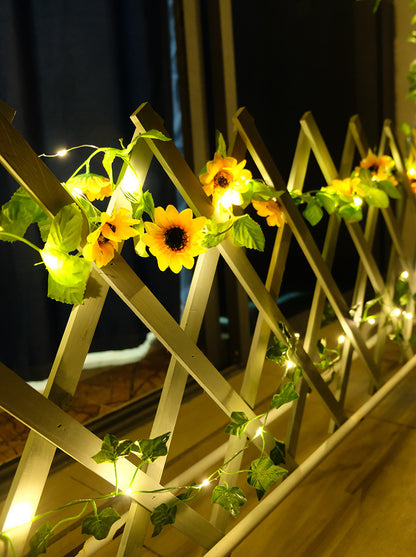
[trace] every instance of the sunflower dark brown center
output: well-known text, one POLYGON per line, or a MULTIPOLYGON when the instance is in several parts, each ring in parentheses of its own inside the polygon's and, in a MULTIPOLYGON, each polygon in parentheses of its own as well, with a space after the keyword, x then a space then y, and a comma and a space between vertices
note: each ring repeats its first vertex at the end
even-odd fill
POLYGON ((173 227, 166 230, 164 236, 164 240, 169 249, 173 251, 180 251, 186 246, 188 238, 187 234, 182 227, 173 227))
POLYGON ((228 171, 222 170, 218 172, 217 173, 214 178, 214 182, 215 186, 222 188, 226 188, 230 185, 232 178, 232 176, 228 171))
POLYGON ((97 241, 99 245, 102 245, 110 241, 109 240, 109 239, 102 235, 104 234, 100 233, 100 236, 99 236, 97 241))

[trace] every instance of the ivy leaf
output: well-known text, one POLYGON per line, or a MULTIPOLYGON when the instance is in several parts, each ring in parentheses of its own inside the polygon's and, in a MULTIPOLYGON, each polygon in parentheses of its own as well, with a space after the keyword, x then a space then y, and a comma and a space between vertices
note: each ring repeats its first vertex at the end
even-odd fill
POLYGON ((401 194, 397 186, 396 186, 389 180, 383 180, 377 183, 379 184, 379 185, 389 197, 395 199, 399 199, 401 198, 401 194))
POLYGON ((50 522, 46 522, 39 528, 29 541, 30 550, 27 557, 36 557, 41 554, 46 553, 48 544, 53 534, 53 528, 50 522))
POLYGON ((251 249, 256 249, 260 251, 264 251, 265 239, 262 230, 259 224, 254 221, 249 215, 245 215, 236 219, 231 230, 231 235, 233 243, 237 246, 245 247, 251 249))
POLYGON ((211 500, 213 504, 218 504, 230 513, 234 518, 238 516, 240 512, 240 507, 244 505, 247 501, 244 492, 240 488, 235 486, 230 488, 221 485, 215 487, 212 493, 212 498, 211 500))
POLYGON ((138 454, 139 458, 144 462, 152 462, 161 456, 165 456, 167 453, 167 443, 169 439, 170 432, 168 432, 152 439, 143 439, 139 440, 131 447, 131 451, 138 454))
POLYGON ((57 214, 52 222, 47 240, 47 244, 51 247, 68 253, 74 250, 79 246, 81 240, 82 220, 81 210, 74 204, 70 204, 63 207, 57 214))
POLYGON ((286 455, 286 450, 285 443, 282 442, 275 439, 275 441, 274 439, 275 444, 274 448, 270 451, 270 458, 273 462, 276 465, 283 464, 285 463, 286 455))
POLYGON ((105 539, 108 535, 111 527, 120 517, 116 510, 111 507, 103 509, 97 516, 95 514, 85 517, 82 523, 82 534, 86 534, 94 536, 95 539, 100 540, 105 539))
POLYGON ((272 484, 276 482, 280 478, 287 474, 287 470, 274 464, 271 458, 267 457, 260 457, 252 462, 247 477, 247 483, 256 489, 257 495, 259 500, 270 488, 272 484))
POLYGON ((259 180, 250 180, 251 198, 252 200, 261 201, 265 201, 279 197, 283 194, 283 190, 278 191, 259 180))
POLYGON ((113 148, 108 148, 104 153, 102 164, 110 180, 111 184, 115 183, 114 182, 113 177, 113 170, 112 166, 116 156, 121 154, 121 150, 113 148))
POLYGON ((307 221, 313 226, 319 223, 323 216, 323 212, 322 209, 316 200, 311 200, 307 205, 302 214, 307 221))
MULTIPOLYGON (((8 233, 23 237, 27 229, 31 224, 44 218, 48 218, 40 207, 23 187, 19 187, 9 200, 1 207, 0 218, 0 226, 8 233)), ((14 239, 8 239, 13 243, 14 239)))
POLYGON ((170 524, 174 524, 176 516, 177 509, 176 505, 169 506, 163 503, 156 507, 150 517, 151 521, 154 526, 152 537, 157 536, 161 531, 164 526, 170 524))
POLYGON ((322 206, 327 212, 328 214, 332 214, 335 211, 336 207, 336 201, 333 195, 332 194, 322 190, 316 193, 316 197, 319 201, 322 206))
POLYGON ((154 129, 152 129, 140 134, 137 139, 141 138, 156 139, 162 141, 171 141, 171 138, 168 137, 158 130, 154 129))
POLYGON ((279 340, 275 337, 274 344, 269 347, 266 353, 266 357, 271 360, 277 363, 278 365, 283 366, 286 361, 286 356, 288 348, 285 343, 279 340))
POLYGON ((129 454, 133 442, 129 440, 120 442, 115 436, 107 433, 104 437, 100 451, 95 455, 91 457, 99 464, 104 463, 114 463, 120 458, 129 454))
POLYGON ((353 203, 349 203, 342 206, 338 208, 338 214, 348 222, 359 222, 362 218, 362 213, 361 206, 356 207, 353 203))
POLYGON ((295 389, 292 381, 288 381, 290 382, 285 383, 281 389, 279 393, 273 395, 271 403, 272 406, 277 409, 285 404, 297 399, 299 396, 295 389))
POLYGON ((229 229, 231 229, 230 221, 228 221, 217 223, 214 219, 206 220, 206 230, 202 242, 202 247, 210 248, 215 246, 222 242, 226 235, 229 229))
POLYGON ((49 273, 48 280, 48 297, 56 301, 72 305, 78 305, 82 303, 84 299, 84 295, 86 287, 86 282, 79 282, 72 285, 64 285, 59 283, 55 281, 49 273))
POLYGON ((221 157, 225 158, 227 155, 227 150, 225 141, 223 136, 222 133, 217 130, 216 131, 216 151, 221 157))
POLYGON ((244 412, 231 412, 231 422, 227 425, 225 429, 225 433, 236 436, 241 437, 245 430, 249 422, 249 418, 245 414, 244 412))
POLYGON ((383 190, 376 188, 372 187, 364 188, 364 198, 366 202, 367 202, 369 206, 374 206, 378 208, 387 208, 389 205, 389 199, 387 194, 383 190))
POLYGON ((74 286, 81 282, 85 283, 88 277, 91 267, 91 262, 84 259, 76 255, 70 255, 52 247, 46 244, 43 250, 41 250, 40 254, 45 265, 50 275, 56 282, 64 286, 74 286))

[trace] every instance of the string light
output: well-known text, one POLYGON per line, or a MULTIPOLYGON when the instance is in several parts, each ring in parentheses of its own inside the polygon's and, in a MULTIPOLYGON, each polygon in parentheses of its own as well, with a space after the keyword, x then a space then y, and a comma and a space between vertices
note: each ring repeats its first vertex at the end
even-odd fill
POLYGON ((392 316, 396 317, 400 316, 402 312, 401 311, 399 308, 395 308, 391 313, 392 316))
POLYGON ((416 170, 412 167, 408 169, 407 174, 412 177, 416 175, 416 170))
POLYGON ((263 433, 263 428, 261 427, 260 426, 257 430, 255 435, 254 438, 256 438, 262 435, 263 433))
POLYGON ((407 279, 409 277, 409 273, 407 271, 403 271, 400 276, 400 278, 405 279, 407 279))
POLYGON ((377 321, 373 318, 369 318, 368 321, 369 324, 374 325, 376 322, 377 321))
POLYGON ((413 318, 413 317, 412 313, 408 312, 403 312, 404 317, 409 320, 413 318))
POLYGON ((345 337, 344 335, 340 335, 338 338, 338 342, 339 344, 343 344, 345 341, 345 337))
POLYGON ((353 198, 353 202, 355 206, 356 207, 360 207, 362 205, 363 201, 360 197, 355 197, 353 198))
POLYGON ((56 152, 56 156, 62 157, 66 155, 67 155, 68 151, 65 147, 64 149, 62 149, 56 152))
POLYGON ((132 489, 130 487, 128 488, 123 492, 127 495, 130 495, 132 493, 132 489))
POLYGON ((12 506, 7 516, 4 526, 5 531, 18 527, 26 523, 31 521, 33 516, 33 509, 32 505, 28 502, 22 501, 12 506))
POLYGON ((294 367, 295 365, 292 361, 288 360, 286 363, 286 369, 288 370, 294 367))
POLYGON ((205 487, 210 484, 210 480, 209 479, 206 479, 199 485, 195 487, 198 489, 205 487))

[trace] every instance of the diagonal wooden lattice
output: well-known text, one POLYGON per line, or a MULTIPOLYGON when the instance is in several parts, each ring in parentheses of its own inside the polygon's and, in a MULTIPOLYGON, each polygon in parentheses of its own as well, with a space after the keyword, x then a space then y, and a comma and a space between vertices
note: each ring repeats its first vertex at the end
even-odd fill
MULTIPOLYGON (((235 410, 244 411, 249 418, 255 417, 252 408, 256 395, 256 374, 249 360, 241 394, 237 394, 198 348, 196 342, 219 255, 221 254, 259 310, 260 316, 253 339, 251 354, 263 354, 271 331, 280 339, 279 321, 290 327, 275 302, 281 282, 281 263, 286 259, 290 236, 294 233, 318 279, 320 287, 333 306, 341 325, 364 363, 373 382, 380 387, 381 379, 378 368, 367 347, 330 272, 324 256, 319 251, 289 194, 285 193, 282 198, 288 224, 280 229, 277 236, 267 281, 263 284, 242 250, 225 241, 198 259, 181 325, 177 323, 119 255, 107 267, 92 272, 87 292, 100 292, 100 296, 89 298, 73 310, 48 383, 50 401, 34 392, 12 372, 1 365, 0 372, 8 390, 0 394, 0 406, 30 427, 33 432, 20 470, 9 495, 8 506, 25 493, 25 501, 32 486, 36 485, 34 500, 38 501, 56 445, 102 477, 112 482, 113 469, 95 465, 90 456, 99 449, 101 441, 57 407, 66 405, 73 393, 98 320, 108 287, 112 287, 132 310, 173 354, 151 436, 174 430, 188 374, 192 376, 227 415, 235 410), (45 475, 39 480, 28 462, 41 464, 45 475), (86 338, 80 350, 79 341, 83 333, 86 338)), ((30 149, 10 124, 11 112, 4 109, 1 117, 0 152, 3 163, 22 186, 28 189, 46 211, 53 216, 63 205, 73 202, 57 180, 30 149)), ((172 142, 166 143, 148 140, 144 144, 138 143, 133 153, 132 163, 141 176, 145 175, 152 153, 158 160, 195 214, 212 215, 212 207, 195 177, 172 142)), ((133 498, 138 504, 133 503, 118 555, 136 555, 148 523, 149 511, 160 503, 173 500, 173 495, 137 493, 133 498)), ((281 178, 265 149, 249 115, 244 110, 239 112, 235 121, 238 132, 234 153, 241 151, 241 138, 246 144, 265 180, 279 189, 285 189, 281 178)), ((186 505, 180 505, 175 526, 204 548, 214 547, 222 535, 223 520, 214 517, 216 524, 212 524, 186 505)), ((340 426, 345 420, 342 405, 331 392, 316 369, 308 353, 304 346, 299 343, 295 358, 304 371, 307 387, 315 391, 336 424, 340 426)), ((136 476, 133 490, 144 491, 159 489, 165 459, 160 459, 136 476)), ((164 131, 162 121, 146 103, 132 116, 138 132, 156 128, 164 131)), ((357 242, 366 258, 371 277, 387 298, 385 287, 372 264, 371 253, 360 231, 356 231, 357 242)), ((316 130, 310 138, 304 137, 299 141, 310 150, 313 141, 322 142, 314 151, 317 158, 323 153, 323 142, 316 130)), ((130 478, 132 467, 127 463, 120 468, 120 477, 130 478)), ((253 438, 260 423, 254 421, 246 433, 253 438)), ((308 164, 302 159, 301 164, 293 165, 298 173, 308 164)), ((121 487, 126 486, 127 480, 120 480, 121 487)))

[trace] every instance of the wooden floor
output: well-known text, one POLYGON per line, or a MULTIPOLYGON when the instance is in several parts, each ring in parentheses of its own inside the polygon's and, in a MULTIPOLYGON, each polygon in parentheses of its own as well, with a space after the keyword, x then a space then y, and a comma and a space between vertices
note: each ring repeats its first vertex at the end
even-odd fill
MULTIPOLYGON (((416 555, 416 370, 390 394, 302 484, 232 553, 236 557, 282 556, 287 557, 408 557, 416 555)), ((224 427, 228 420, 205 394, 190 399, 183 405, 171 449, 169 463, 162 483, 167 484, 186 468, 227 440, 224 427)), ((112 489, 76 463, 52 475, 48 482, 39 512, 50 509, 77 497, 98 496, 112 489)), ((326 412, 315 395, 311 393, 306 406, 305 427, 300 438, 299 461, 307 457, 327 437, 328 419, 326 412)), ((167 527, 155 538, 147 537, 144 557, 191 557, 201 555, 201 550, 172 527, 167 527)), ((81 547, 87 536, 81 536, 79 528, 68 527, 55 537, 46 555, 61 557, 79 555, 72 548, 81 547)), ((368 379, 359 362, 355 362, 346 407, 350 415, 367 396, 368 379)), ((266 365, 265 378, 262 382, 259 409, 264 408, 276 386, 277 379, 274 364, 266 365)), ((212 509, 209 487, 206 496, 196 498, 194 507, 208 518, 212 509)), ((96 552, 97 557, 115 557, 120 539, 119 535, 96 552)), ((257 502, 253 491, 242 478, 240 485, 250 499, 240 514, 244 515, 257 502)), ((142 424, 134 431, 125 433, 128 439, 149 436, 150 424, 142 424)), ((285 430, 285 418, 273 424, 274 435, 283 439, 285 430)), ((397 365, 397 351, 394 346, 386 363, 387 368, 397 365)), ((119 498, 115 504, 121 514, 128 508, 127 498, 119 498)), ((230 379, 236 387, 241 383, 241 372, 230 379)), ((259 456, 253 448, 251 459, 259 456)), ((203 476, 194 480, 200 482, 203 476)), ((231 519, 230 526, 236 523, 231 519)))

